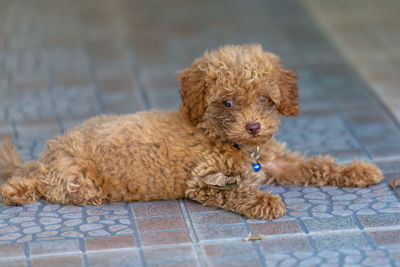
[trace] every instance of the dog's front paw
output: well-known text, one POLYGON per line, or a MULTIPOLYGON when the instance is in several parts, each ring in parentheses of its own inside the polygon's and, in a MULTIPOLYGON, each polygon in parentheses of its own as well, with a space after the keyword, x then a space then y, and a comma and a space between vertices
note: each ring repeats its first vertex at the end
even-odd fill
POLYGON ((358 161, 354 161, 344 167, 341 173, 343 178, 344 186, 348 186, 363 187, 379 183, 384 177, 381 171, 377 166, 373 164, 368 162, 358 161))
POLYGON ((276 219, 285 215, 286 211, 284 204, 278 195, 271 195, 266 193, 258 194, 256 203, 246 210, 245 215, 250 218, 257 219, 269 220, 276 219))

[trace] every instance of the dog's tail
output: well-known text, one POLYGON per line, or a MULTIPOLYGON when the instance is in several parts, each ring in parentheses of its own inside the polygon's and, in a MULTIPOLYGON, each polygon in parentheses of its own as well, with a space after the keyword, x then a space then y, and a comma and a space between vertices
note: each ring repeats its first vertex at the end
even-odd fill
POLYGON ((2 146, 0 149, 0 170, 3 177, 7 179, 13 176, 13 174, 17 171, 22 169, 24 163, 15 146, 13 146, 11 142, 8 138, 4 138, 2 142, 2 146))
POLYGON ((6 182, 1 186, 0 194, 6 204, 13 205, 23 205, 35 201, 41 197, 38 193, 39 183, 36 177, 32 177, 32 173, 37 171, 36 161, 24 162, 18 152, 15 146, 13 146, 10 140, 5 138, 2 142, 2 146, 0 149, 0 164, 1 178, 6 179, 6 182))

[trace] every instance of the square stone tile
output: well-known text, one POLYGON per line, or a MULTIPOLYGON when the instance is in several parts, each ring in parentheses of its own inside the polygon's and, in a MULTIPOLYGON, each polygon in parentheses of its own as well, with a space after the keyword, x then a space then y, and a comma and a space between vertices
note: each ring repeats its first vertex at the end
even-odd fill
POLYGON ((357 160, 361 160, 368 161, 368 158, 362 149, 340 149, 336 150, 337 149, 329 151, 329 153, 332 157, 337 158, 337 162, 340 163, 346 163, 350 162, 356 158, 357 160))
POLYGON ((353 233, 335 233, 333 232, 329 234, 319 235, 312 235, 312 239, 314 240, 316 248, 319 249, 326 249, 353 248, 370 247, 367 241, 364 237, 361 232, 353 233))
POLYGON ((147 264, 151 264, 164 263, 172 261, 178 262, 183 261, 192 261, 196 260, 195 253, 193 247, 186 246, 184 247, 160 248, 154 249, 144 249, 147 264))
POLYGON ((27 140, 31 140, 34 136, 37 140, 37 138, 42 137, 50 138, 56 135, 60 134, 60 129, 58 124, 55 118, 47 118, 49 119, 40 118, 42 119, 26 120, 19 121, 16 125, 18 132, 18 137, 27 140))
POLYGON ((145 233, 141 233, 140 236, 142 243, 143 246, 164 245, 167 244, 190 243, 191 243, 191 240, 187 231, 185 230, 180 230, 176 231, 158 232, 145 233))
POLYGON ((267 238, 263 240, 259 241, 263 251, 268 255, 269 254, 274 252, 278 252, 297 251, 310 250, 311 248, 310 244, 305 236, 284 236, 286 237, 281 237, 267 238))
POLYGON ((131 206, 134 212, 136 218, 145 217, 161 216, 176 215, 181 215, 181 213, 178 202, 163 202, 159 201, 161 202, 139 203, 135 203, 131 206))
POLYGON ((400 159, 396 160, 395 160, 377 161, 376 163, 379 168, 385 173, 391 173, 400 172, 400 159))
POLYGON ((129 235, 120 235, 116 236, 112 236, 100 237, 89 238, 85 239, 86 245, 86 251, 91 251, 112 249, 127 248, 131 248, 136 247, 135 240, 134 242, 133 236, 129 235))
POLYGON ((212 240, 224 239, 233 238, 244 238, 248 236, 248 231, 244 225, 234 225, 234 226, 212 227, 203 228, 199 228, 195 229, 196 234, 199 240, 199 241, 212 240))
POLYGON ((237 258, 228 258, 224 259, 211 259, 207 261, 208 265, 208 266, 213 267, 227 266, 238 267, 254 267, 263 266, 261 262, 256 258, 249 259, 237 258))
MULTIPOLYGON (((11 124, 12 123, 0 122, 0 140, 3 140, 5 138, 12 139, 13 135, 13 130, 11 124)), ((1 108, 1 103, 0 105, 0 110, 1 108)), ((0 114, 1 115, 1 111, 0 114)), ((0 116, 1 117, 3 116, 0 116)))
POLYGON ((174 216, 172 217, 157 218, 141 219, 137 219, 136 221, 138 228, 140 232, 148 231, 163 230, 182 229, 186 229, 186 226, 182 216, 174 216))
POLYGON ((237 256, 243 258, 257 258, 257 253, 254 247, 251 242, 245 242, 241 241, 227 242, 226 243, 208 244, 202 245, 204 251, 208 259, 209 258, 232 257, 237 256))
POLYGON ((190 200, 186 199, 184 200, 189 212, 192 213, 206 212, 213 211, 218 212, 222 212, 223 210, 216 208, 205 206, 197 202, 190 200))
POLYGON ((27 263, 25 258, 21 258, 23 259, 10 259, 12 260, 6 259, 0 259, 0 266, 11 267, 23 267, 27 266, 27 263))
POLYGON ((195 227, 199 226, 220 225, 229 224, 242 223, 242 218, 240 215, 229 212, 222 212, 220 213, 213 213, 201 214, 191 215, 192 222, 195 227))
POLYGON ((24 244, 22 243, 17 243, 19 244, 14 244, 0 245, 0 259, 2 259, 10 257, 25 257, 24 246, 24 244))
POLYGON ((358 216, 358 219, 363 227, 367 229, 370 228, 379 227, 396 226, 400 225, 400 214, 375 214, 377 215, 372 215, 358 216))
POLYGON ((94 267, 103 267, 126 266, 142 266, 140 258, 137 249, 128 249, 121 251, 111 251, 91 252, 87 253, 87 257, 89 266, 94 267))
POLYGON ((54 256, 48 257, 32 258, 31 261, 32 267, 49 267, 60 266, 71 267, 82 266, 83 264, 82 255, 66 255, 62 256, 54 256))
POLYGON ((400 147, 376 147, 368 148, 367 146, 367 150, 374 160, 380 160, 388 158, 398 158, 400 154, 400 147))
POLYGON ((64 71, 57 71, 54 73, 53 80, 53 86, 58 87, 81 87, 90 86, 91 84, 90 73, 87 71, 82 71, 78 73, 76 72, 71 73, 67 73, 64 71))
POLYGON ((32 256, 45 255, 58 254, 62 254, 68 252, 72 253, 70 252, 80 253, 81 251, 79 244, 79 240, 77 239, 69 239, 65 240, 43 241, 29 243, 30 251, 30 255, 32 256))
POLYGON ((355 223, 352 217, 335 217, 333 218, 314 219, 308 220, 303 220, 304 223, 308 231, 312 233, 315 232, 321 232, 339 230, 355 229, 359 229, 357 225, 355 223))
POLYGON ((182 261, 184 262, 179 262, 161 263, 153 263, 147 264, 147 266, 156 267, 199 267, 201 266, 199 262, 193 261, 182 261))
POLYGON ((282 234, 286 234, 301 233, 302 231, 296 221, 283 221, 279 222, 270 222, 259 224, 250 224, 251 229, 253 234, 262 234, 267 236, 272 235, 282 234))
POLYGON ((122 71, 118 71, 120 72, 112 73, 107 75, 103 75, 98 78, 99 82, 99 89, 106 92, 109 91, 109 92, 118 91, 125 91, 129 93, 133 92, 136 88, 135 87, 135 82, 132 76, 129 72, 122 71))
POLYGON ((393 180, 398 179, 400 179, 400 170, 399 172, 389 173, 384 173, 384 181, 388 183, 393 180))
POLYGON ((400 243, 400 230, 383 230, 381 231, 369 231, 367 232, 371 237, 374 242, 378 245, 388 245, 395 244, 397 247, 400 243))

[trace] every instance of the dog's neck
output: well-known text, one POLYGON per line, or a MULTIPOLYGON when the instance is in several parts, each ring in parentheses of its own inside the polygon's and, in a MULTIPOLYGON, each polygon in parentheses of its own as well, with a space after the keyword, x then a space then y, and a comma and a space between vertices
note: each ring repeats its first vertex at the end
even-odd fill
POLYGON ((254 172, 258 172, 261 168, 261 166, 258 160, 260 157, 260 148, 257 144, 255 150, 251 150, 248 148, 240 144, 234 143, 229 141, 227 142, 231 144, 230 145, 239 150, 241 150, 243 147, 250 155, 250 156, 254 162, 252 165, 253 170, 254 172))
POLYGON ((245 145, 237 143, 230 141, 224 141, 227 143, 232 147, 238 150, 240 150, 244 149, 250 153, 253 151, 257 150, 257 147, 261 147, 258 145, 245 145))

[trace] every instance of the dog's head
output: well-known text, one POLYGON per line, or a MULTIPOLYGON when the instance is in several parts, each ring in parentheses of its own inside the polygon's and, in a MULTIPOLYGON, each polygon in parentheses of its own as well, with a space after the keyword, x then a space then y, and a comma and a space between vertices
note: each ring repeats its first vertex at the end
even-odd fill
POLYGON ((196 59, 191 67, 180 71, 177 76, 181 83, 180 90, 182 101, 181 110, 191 122, 199 128, 203 129, 206 134, 212 137, 240 144, 255 144, 264 142, 270 139, 276 131, 280 123, 279 114, 287 116, 296 116, 298 112, 298 91, 294 72, 284 69, 278 57, 271 53, 264 52, 260 45, 253 45, 233 46, 227 45, 215 51, 207 52, 201 57, 196 59))

